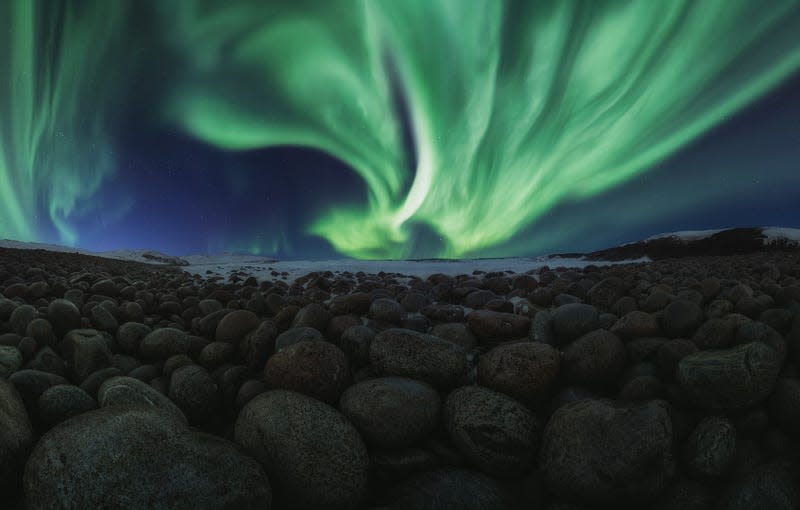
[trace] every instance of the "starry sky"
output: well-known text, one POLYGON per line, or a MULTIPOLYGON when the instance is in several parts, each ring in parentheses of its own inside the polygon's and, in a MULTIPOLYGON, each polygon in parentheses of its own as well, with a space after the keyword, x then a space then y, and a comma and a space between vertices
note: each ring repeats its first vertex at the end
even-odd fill
POLYGON ((401 258, 515 256, 597 249, 667 231, 754 225, 800 226, 800 38, 800 1, 761 2, 740 0, 548 2, 461 0, 212 1, 190 0, 176 4, 152 1, 7 0, 0 5, 0 74, 11 78, 0 82, 0 237, 80 246, 87 249, 150 248, 173 254, 240 252, 288 258, 401 258))

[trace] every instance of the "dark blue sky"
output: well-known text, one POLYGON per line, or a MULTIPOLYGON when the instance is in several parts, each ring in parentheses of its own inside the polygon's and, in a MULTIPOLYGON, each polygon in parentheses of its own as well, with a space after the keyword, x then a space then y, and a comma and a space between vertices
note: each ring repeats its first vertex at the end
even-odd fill
MULTIPOLYGON (((120 135, 117 147, 118 173, 104 185, 105 203, 118 205, 83 217, 78 224, 82 246, 92 249, 153 248, 175 254, 241 251, 295 258, 325 258, 338 256, 325 240, 305 234, 305 226, 321 211, 335 203, 364 201, 367 192, 362 180, 345 165, 322 152, 296 147, 285 147, 245 152, 225 152, 171 130, 157 129, 134 115, 127 131, 120 135)), ((611 191, 581 202, 563 203, 506 244, 487 251, 485 255, 528 254, 592 250, 668 231, 748 225, 800 226, 800 75, 796 75, 770 94, 724 122, 652 169, 611 191), (562 238, 536 236, 544 225, 563 233, 562 238)))

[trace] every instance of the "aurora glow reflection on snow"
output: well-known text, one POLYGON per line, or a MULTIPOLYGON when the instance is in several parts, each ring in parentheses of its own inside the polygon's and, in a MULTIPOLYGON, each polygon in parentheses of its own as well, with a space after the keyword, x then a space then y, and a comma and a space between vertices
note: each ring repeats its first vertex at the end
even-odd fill
MULTIPOLYGON (((791 0, 753 1, 731 0, 606 2, 459 0, 365 0, 292 2, 216 1, 154 2, 163 27, 165 43, 186 63, 162 106, 163 121, 178 124, 194 137, 220 148, 238 150, 297 144, 323 150, 346 162, 366 181, 369 192, 366 203, 341 204, 319 217, 308 229, 328 239, 340 253, 357 257, 410 257, 408 240, 415 225, 424 224, 444 240, 441 256, 460 257, 506 241, 562 201, 586 198, 611 188, 646 170, 760 96, 800 67, 800 2, 791 0), (406 104, 416 153, 407 154, 397 96, 406 104)), ((66 4, 58 49, 65 61, 50 69, 51 54, 35 49, 35 12, 28 0, 13 0, 0 7, 0 19, 17 20, 0 49, 0 65, 8 66, 15 79, 0 87, 0 229, 8 236, 36 238, 36 226, 29 219, 37 200, 49 201, 51 217, 66 241, 75 241, 66 220, 77 203, 91 196, 112 168, 96 123, 74 125, 77 110, 92 111, 98 120, 106 116, 115 88, 80 82, 110 56, 125 54, 112 35, 129 2, 97 2, 93 11, 66 4), (80 140, 58 141, 64 132, 80 134, 80 140)))

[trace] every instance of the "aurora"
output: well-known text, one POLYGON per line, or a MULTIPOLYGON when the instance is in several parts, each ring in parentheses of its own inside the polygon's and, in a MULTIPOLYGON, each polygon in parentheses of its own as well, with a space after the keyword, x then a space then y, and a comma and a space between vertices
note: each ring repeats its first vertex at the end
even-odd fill
POLYGON ((136 74, 152 72, 153 62, 139 61, 144 47, 177 63, 148 101, 154 125, 174 127, 198 142, 232 153, 286 145, 322 151, 346 164, 365 183, 366 197, 333 204, 301 228, 326 240, 339 254, 361 258, 405 258, 417 255, 412 238, 421 226, 440 240, 436 257, 467 257, 511 243, 555 207, 607 193, 649 170, 779 85, 800 69, 800 2, 789 0, 762 2, 740 0, 588 2, 571 1, 351 0, 322 2, 188 1, 168 5, 163 2, 36 2, 12 0, 0 6, 0 68, 9 79, 0 84, 0 234, 34 241, 54 227, 63 243, 80 244, 80 234, 69 220, 89 206, 103 186, 114 186, 117 113, 137 92, 128 85, 136 74), (155 36, 141 42, 126 22, 134 15, 146 17, 155 36), (49 216, 35 220, 44 205, 49 216))

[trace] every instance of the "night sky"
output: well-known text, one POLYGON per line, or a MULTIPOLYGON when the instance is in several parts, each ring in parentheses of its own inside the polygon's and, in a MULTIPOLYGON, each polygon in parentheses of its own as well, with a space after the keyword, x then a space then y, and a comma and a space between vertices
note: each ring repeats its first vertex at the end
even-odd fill
POLYGON ((669 231, 758 225, 800 226, 800 1, 589 2, 403 1, 266 2, 262 0, 160 2, 7 0, 0 5, 0 204, 0 238, 69 244, 89 249, 150 248, 173 254, 239 252, 291 258, 392 258, 510 256, 593 250, 669 231))

